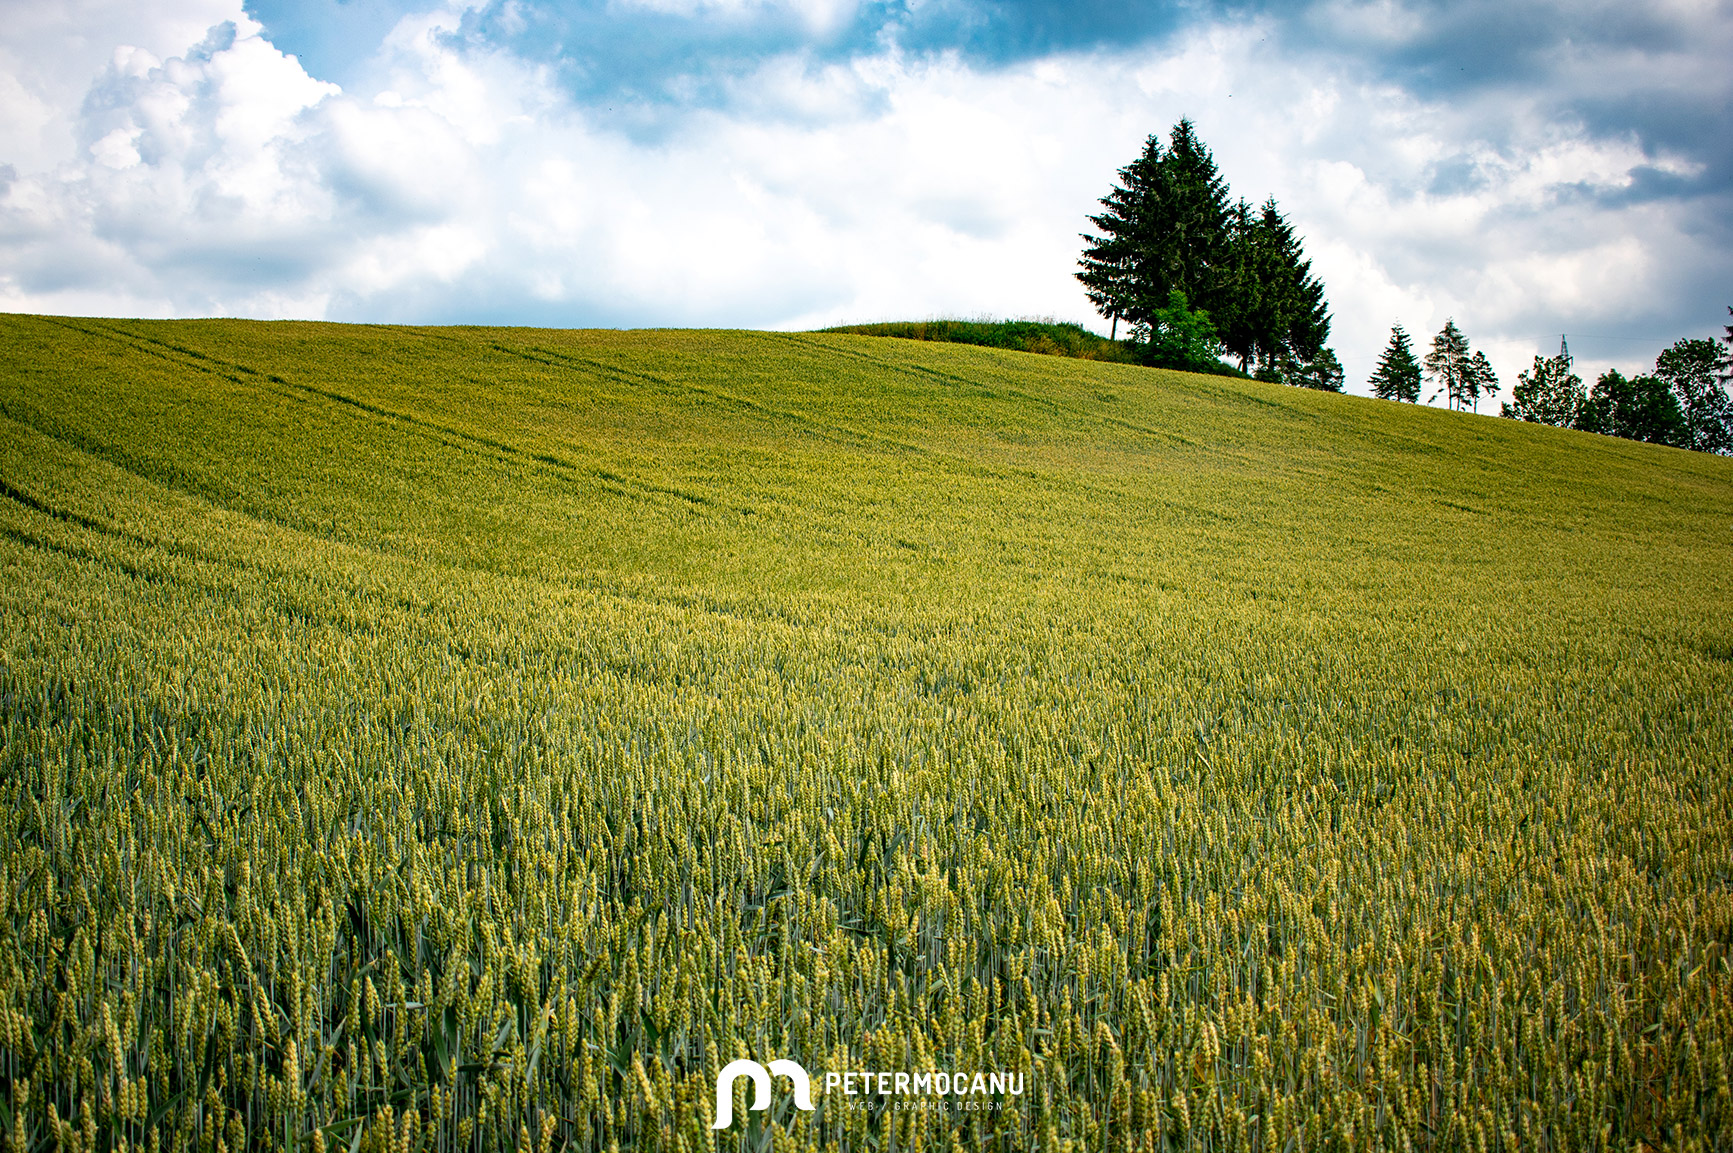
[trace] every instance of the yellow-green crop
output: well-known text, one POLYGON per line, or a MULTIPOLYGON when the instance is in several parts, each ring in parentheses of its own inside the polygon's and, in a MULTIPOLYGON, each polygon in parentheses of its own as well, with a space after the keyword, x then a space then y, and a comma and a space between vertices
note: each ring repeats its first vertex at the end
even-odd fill
POLYGON ((0 317, 0 1127, 11 1150, 898 1150, 1733 1149, 1733 461, 1488 418, 1112 364, 848 335, 575 332, 0 317), (793 1058, 811 1070, 1020 1071, 1026 1091, 989 1110, 904 1110, 817 1091, 812 1113, 776 1102, 713 1133, 715 1074, 734 1058, 793 1058))

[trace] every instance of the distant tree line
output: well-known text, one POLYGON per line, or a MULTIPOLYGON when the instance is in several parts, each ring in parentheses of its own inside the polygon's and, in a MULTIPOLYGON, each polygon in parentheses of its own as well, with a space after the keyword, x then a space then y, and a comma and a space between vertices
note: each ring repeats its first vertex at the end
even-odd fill
MULTIPOLYGON (((1724 339, 1688 338, 1677 341, 1657 358, 1653 371, 1628 378, 1615 369, 1602 372, 1591 390, 1574 371, 1567 343, 1562 338, 1557 356, 1535 356, 1532 368, 1520 373, 1510 401, 1500 407, 1504 417, 1713 453, 1733 453, 1733 351, 1733 324, 1729 324, 1724 339)), ((1423 364, 1416 360, 1406 332, 1397 324, 1369 382, 1376 397, 1413 402, 1419 399, 1422 377, 1432 380, 1454 408, 1468 407, 1498 388, 1498 380, 1482 353, 1470 354, 1468 341, 1451 319, 1438 334, 1423 364)))
POLYGON ((1342 389, 1343 372, 1327 344, 1330 322, 1322 284, 1312 274, 1298 235, 1271 198, 1255 209, 1245 200, 1230 201, 1229 187, 1188 119, 1172 128, 1168 145, 1152 134, 1142 154, 1119 172, 1120 180, 1101 201, 1103 213, 1088 218, 1099 234, 1083 234, 1086 245, 1077 275, 1094 307, 1112 323, 1114 336, 1123 321, 1143 363, 1193 371, 1220 372, 1224 355, 1238 359, 1240 372, 1266 379, 1333 391, 1342 389))

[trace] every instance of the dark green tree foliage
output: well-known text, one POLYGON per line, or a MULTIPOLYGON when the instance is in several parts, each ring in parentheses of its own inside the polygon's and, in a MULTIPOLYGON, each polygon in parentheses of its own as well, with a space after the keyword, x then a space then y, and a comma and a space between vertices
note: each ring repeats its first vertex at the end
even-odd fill
POLYGON ((1683 446, 1687 438, 1684 413, 1672 390, 1657 376, 1645 374, 1627 378, 1615 369, 1601 375, 1578 415, 1577 427, 1582 430, 1659 444, 1683 446))
POLYGON ((1501 415, 1526 421, 1567 428, 1575 426, 1578 414, 1587 396, 1581 377, 1572 371, 1572 359, 1562 336, 1560 353, 1553 357, 1535 356, 1532 368, 1519 374, 1518 382, 1513 389, 1512 401, 1502 406, 1501 415))
POLYGON ((1414 355, 1409 337, 1399 323, 1393 327, 1390 339, 1369 382, 1376 397, 1388 400, 1415 402, 1419 399, 1421 380, 1421 368, 1414 355))
POLYGON ((1272 198, 1254 216, 1243 201, 1235 206, 1230 237, 1233 294, 1221 304, 1231 313, 1239 313, 1228 351, 1240 358, 1243 367, 1255 365, 1262 375, 1286 376, 1280 370, 1285 361, 1305 367, 1323 352, 1330 324, 1321 283, 1312 276, 1298 237, 1272 198))
POLYGON ((1321 391, 1342 392, 1346 375, 1333 351, 1327 347, 1320 350, 1317 356, 1308 362, 1290 364, 1285 373, 1285 381, 1290 384, 1321 391))
POLYGON ((1182 119, 1172 130, 1170 146, 1164 149, 1157 135, 1149 137, 1142 155, 1120 171, 1120 181, 1101 202, 1105 212, 1089 218, 1101 236, 1084 235, 1086 246, 1077 275, 1101 315, 1148 327, 1156 313, 1169 307, 1170 293, 1180 291, 1196 307, 1207 310, 1215 304, 1227 254, 1228 191, 1208 149, 1197 138, 1190 122, 1182 119))
MULTIPOLYGON (((1206 313, 1223 350, 1265 380, 1325 381, 1340 370, 1333 354, 1323 360, 1330 324, 1323 286, 1312 274, 1299 238, 1272 199, 1255 212, 1245 200, 1229 203, 1227 184, 1188 119, 1173 128, 1167 147, 1151 135, 1141 156, 1119 172, 1120 181, 1101 202, 1104 212, 1089 218, 1100 235, 1084 234, 1086 245, 1077 275, 1101 315, 1130 323, 1134 339, 1147 340, 1167 327, 1174 292, 1183 294, 1191 311, 1206 313)), ((1160 359, 1171 351, 1151 350, 1146 357, 1160 359)))
POLYGON ((1733 400, 1721 383, 1728 373, 1728 356, 1714 339, 1681 339, 1657 357, 1654 376, 1666 385, 1679 403, 1683 433, 1679 445, 1700 451, 1722 453, 1733 451, 1733 400))

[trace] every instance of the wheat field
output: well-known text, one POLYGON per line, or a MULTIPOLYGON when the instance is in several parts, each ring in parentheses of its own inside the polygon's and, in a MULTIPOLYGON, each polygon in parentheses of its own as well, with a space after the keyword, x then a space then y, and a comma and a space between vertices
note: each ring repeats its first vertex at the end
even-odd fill
POLYGON ((1733 1128, 1733 461, 1490 418, 1097 362, 849 335, 384 327, 0 316, 0 1123, 8 1150, 507 1150, 1731 1150, 1733 1128), (827 1072, 1020 1073, 1023 1092, 942 1110, 822 1090, 827 1072), (714 1131, 716 1073, 735 1058, 793 1058, 813 1074, 815 1107, 754 1110, 740 1081, 729 1129, 714 1131))

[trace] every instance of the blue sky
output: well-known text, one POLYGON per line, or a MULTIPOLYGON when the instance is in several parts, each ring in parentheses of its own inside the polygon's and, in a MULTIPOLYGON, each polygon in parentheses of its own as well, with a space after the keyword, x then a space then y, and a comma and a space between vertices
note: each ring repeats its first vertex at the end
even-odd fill
POLYGON ((370 321, 777 327, 942 315, 1041 315, 1097 323, 1072 276, 1087 214, 1146 137, 1189 115, 1238 196, 1276 197, 1298 227, 1330 296, 1335 347, 1359 387, 1395 322, 1423 340, 1453 316, 1506 380, 1567 333, 1582 369, 1643 367, 1671 339, 1719 333, 1733 299, 1733 7, 1727 3, 1377 2, 1124 4, 945 0, 498 0, 434 4, 381 0, 79 0, 15 10, 0 29, 0 308, 67 313, 289 316, 370 321))

